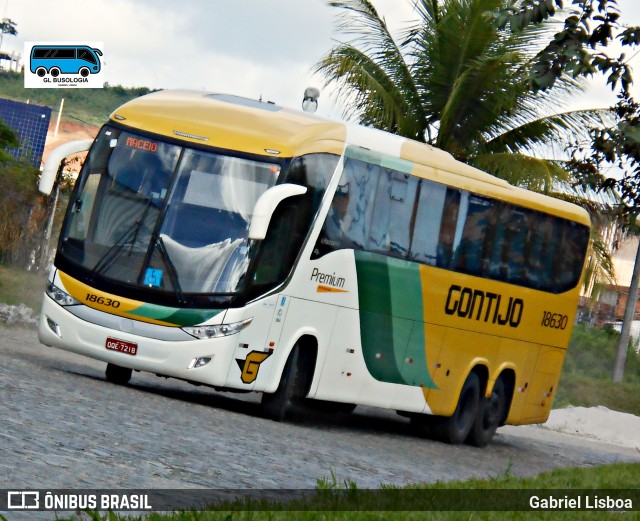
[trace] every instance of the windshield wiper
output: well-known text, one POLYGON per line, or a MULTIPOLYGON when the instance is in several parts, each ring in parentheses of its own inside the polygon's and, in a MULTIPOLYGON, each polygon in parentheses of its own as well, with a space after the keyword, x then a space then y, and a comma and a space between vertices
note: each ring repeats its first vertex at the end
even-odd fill
POLYGON ((128 245, 131 247, 130 252, 132 252, 140 230, 145 220, 152 203, 151 198, 144 198, 146 204, 140 218, 133 223, 125 232, 105 253, 97 262, 91 271, 96 274, 100 274, 110 269, 128 245))
POLYGON ((167 251, 163 239, 159 233, 155 238, 155 243, 162 259, 167 269, 169 277, 171 283, 178 301, 183 304, 187 302, 180 285, 177 271, 167 251))

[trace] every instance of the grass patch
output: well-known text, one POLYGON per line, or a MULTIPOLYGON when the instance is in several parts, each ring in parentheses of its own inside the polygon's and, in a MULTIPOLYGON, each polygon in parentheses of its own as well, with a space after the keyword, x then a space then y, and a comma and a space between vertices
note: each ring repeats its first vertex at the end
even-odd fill
POLYGON ((15 305, 22 303, 34 310, 37 314, 40 312, 47 275, 43 272, 29 272, 19 268, 11 267, 4 265, 0 265, 0 303, 15 305))
MULTIPOLYGON (((480 519, 492 521, 505 519, 505 510, 510 511, 508 519, 552 519, 556 520, 575 519, 619 519, 621 514, 613 512, 557 511, 526 511, 531 496, 562 498, 566 495, 571 496, 588 494, 592 498, 619 494, 619 498, 632 499, 634 507, 638 509, 639 489, 625 491, 637 483, 637 477, 640 473, 640 464, 616 464, 592 468, 559 469, 530 478, 520 478, 509 475, 508 470, 488 480, 473 480, 419 485, 404 488, 386 487, 376 491, 360 490, 351 482, 339 483, 334 477, 319 481, 315 497, 283 503, 236 501, 222 504, 216 511, 188 511, 167 515, 153 513, 143 518, 149 521, 208 521, 219 520, 238 521, 287 520, 347 520, 399 519, 420 520, 427 519, 444 520, 480 519), (431 510, 442 510, 464 507, 467 511, 432 511, 431 510)), ((113 514, 83 513, 83 519, 102 520, 108 521, 140 518, 113 514)), ((626 513, 632 519, 636 519, 635 513, 626 513)), ((69 521, 78 518, 70 516, 69 521)))
POLYGON ((619 337, 619 333, 611 330, 600 329, 578 324, 574 329, 561 376, 557 396, 554 404, 555 408, 571 405, 588 407, 601 405, 611 409, 640 416, 640 355, 629 346, 623 382, 617 384, 611 380, 611 376, 619 337))
POLYGON ((81 122, 89 125, 100 126, 106 121, 112 111, 132 99, 151 92, 147 87, 125 88, 119 85, 111 86, 107 84, 101 89, 25 89, 23 73, 8 71, 0 71, 0 97, 51 107, 54 113, 51 118, 56 118, 61 99, 65 98, 64 111, 64 119, 81 122))

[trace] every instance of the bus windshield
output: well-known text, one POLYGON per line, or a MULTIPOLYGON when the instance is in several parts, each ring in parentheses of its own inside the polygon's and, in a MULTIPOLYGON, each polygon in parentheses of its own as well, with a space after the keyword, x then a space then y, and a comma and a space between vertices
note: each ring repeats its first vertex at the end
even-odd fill
POLYGON ((254 206, 260 195, 277 183, 281 168, 280 164, 241 158, 188 148, 105 126, 99 135, 84 165, 62 233, 58 254, 64 261, 80 267, 94 279, 101 279, 113 284, 172 294, 182 301, 185 293, 232 294, 240 291, 250 260, 248 232, 254 206))

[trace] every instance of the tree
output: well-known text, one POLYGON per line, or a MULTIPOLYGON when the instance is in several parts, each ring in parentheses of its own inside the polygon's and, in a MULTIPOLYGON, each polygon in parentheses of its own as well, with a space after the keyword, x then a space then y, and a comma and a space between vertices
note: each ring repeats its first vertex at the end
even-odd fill
MULTIPOLYGON (((632 72, 624 53, 617 57, 608 55, 605 51, 614 40, 618 40, 624 47, 636 47, 640 42, 640 27, 622 27, 619 22, 620 14, 616 0, 572 0, 571 15, 567 18, 563 27, 536 57, 537 62, 530 79, 534 89, 543 90, 552 87, 557 79, 568 72, 574 77, 587 76, 597 73, 606 75, 608 84, 618 93, 618 102, 614 108, 616 121, 608 127, 592 128, 590 147, 575 147, 574 162, 577 171, 581 171, 583 184, 597 190, 616 188, 620 190, 623 203, 619 211, 629 222, 630 227, 635 228, 640 206, 640 106, 631 94, 629 88, 633 81, 632 72), (603 167, 614 165, 622 175, 617 177, 602 176, 603 167)), ((509 26, 516 32, 527 26, 539 24, 551 15, 555 6, 562 7, 562 0, 513 0, 509 7, 498 15, 498 23, 502 26, 509 26)), ((622 380, 640 281, 640 246, 636 254, 636 259, 612 376, 617 383, 622 380)))
POLYGON ((5 34, 16 36, 18 33, 16 27, 17 23, 8 18, 3 18, 0 22, 0 49, 2 48, 2 44, 3 40, 5 34))
MULTIPOLYGON (((450 152, 458 159, 490 172, 514 184, 585 205, 600 220, 603 213, 608 213, 609 204, 587 199, 582 191, 573 191, 573 162, 567 158, 545 158, 543 154, 553 149, 552 143, 569 143, 573 136, 589 137, 585 129, 591 127, 600 128, 613 121, 610 109, 557 112, 559 105, 581 90, 585 82, 568 74, 560 74, 543 91, 532 83, 539 57, 558 25, 550 22, 523 25, 518 31, 511 31, 506 21, 513 14, 509 0, 418 0, 415 5, 418 22, 396 38, 390 32, 385 22, 368 0, 335 0, 329 4, 342 11, 338 30, 351 39, 335 46, 315 67, 326 78, 326 84, 337 85, 339 98, 347 105, 346 116, 365 124, 428 143, 450 152), (498 25, 500 13, 506 13, 502 26, 498 25)), ((611 275, 610 258, 595 236, 591 250, 596 261, 589 273, 611 275)))
POLYGON ((568 131, 580 135, 587 125, 601 125, 609 116, 608 109, 557 113, 558 104, 581 89, 580 82, 566 76, 559 77, 553 88, 553 95, 539 95, 528 82, 540 42, 551 36, 550 24, 527 27, 516 33, 497 27, 490 14, 506 6, 505 0, 421 0, 416 3, 417 25, 395 40, 369 0, 342 0, 329 3, 344 12, 339 29, 346 35, 356 37, 350 42, 338 44, 317 64, 317 71, 325 76, 327 84, 337 84, 342 99, 348 102, 347 117, 356 117, 360 122, 434 145, 450 152, 457 158, 521 185, 548 193, 554 191, 554 181, 567 182, 571 179, 562 161, 540 159, 540 146, 556 141, 568 131))

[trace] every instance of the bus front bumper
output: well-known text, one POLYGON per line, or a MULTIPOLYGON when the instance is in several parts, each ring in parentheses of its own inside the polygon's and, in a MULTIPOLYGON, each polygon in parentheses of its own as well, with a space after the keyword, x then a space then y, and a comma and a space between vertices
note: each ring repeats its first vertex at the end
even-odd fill
POLYGON ((94 359, 124 367, 218 387, 225 387, 237 340, 237 335, 211 339, 176 341, 159 340, 112 329, 80 319, 45 295, 43 301, 39 327, 39 341, 46 345, 83 355, 94 359), (198 359, 206 364, 196 368, 198 359))

